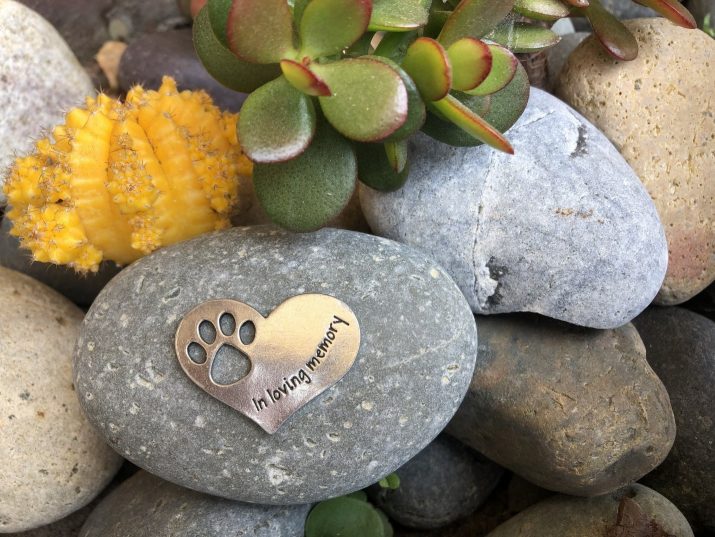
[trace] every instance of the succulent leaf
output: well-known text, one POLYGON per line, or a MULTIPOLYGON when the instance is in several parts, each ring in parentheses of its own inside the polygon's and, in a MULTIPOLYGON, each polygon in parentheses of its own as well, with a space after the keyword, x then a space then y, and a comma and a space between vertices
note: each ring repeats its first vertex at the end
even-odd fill
POLYGON ((638 44, 631 32, 615 17, 602 6, 599 0, 590 0, 589 6, 585 8, 575 8, 574 13, 587 17, 594 30, 595 35, 610 55, 619 60, 632 60, 636 58, 638 53, 638 44))
POLYGON ((417 39, 418 35, 416 31, 410 32, 387 32, 380 41, 375 50, 373 55, 388 58, 394 62, 401 63, 410 45, 417 39))
POLYGON ((546 21, 551 21, 570 16, 570 9, 560 0, 516 0, 514 7, 514 11, 519 14, 532 19, 546 21))
POLYGON ((285 77, 291 85, 306 95, 315 96, 331 96, 330 88, 306 66, 292 60, 282 60, 280 64, 281 69, 285 77))
POLYGON ((258 89, 247 98, 241 110, 238 127, 239 140, 244 145, 244 151, 249 158, 255 162, 266 163, 282 162, 296 157, 305 151, 312 141, 316 127, 316 113, 311 99, 292 86, 285 78, 281 76, 258 89))
POLYGON ((208 10, 211 26, 216 36, 223 46, 227 48, 229 47, 227 36, 228 16, 231 6, 231 0, 209 0, 204 4, 208 6, 208 10))
POLYGON ((408 113, 407 118, 404 124, 386 139, 386 141, 396 141, 404 139, 410 136, 419 130, 422 126, 426 118, 426 106, 415 83, 403 69, 390 59, 374 55, 370 59, 384 63, 393 69, 399 75, 406 87, 408 98, 408 113))
POLYGON ((590 4, 588 0, 563 0, 565 3, 575 7, 586 7, 590 4))
POLYGON ((515 53, 534 53, 552 47, 560 41, 560 36, 549 29, 527 23, 519 22, 510 22, 507 24, 499 24, 488 36, 488 38, 504 46, 515 53))
MULTIPOLYGON (((307 150, 296 158, 285 162, 268 164, 255 164, 254 169, 254 188, 259 201, 272 221, 281 226, 292 231, 303 232, 318 229, 340 213, 350 199, 356 186, 357 170, 357 162, 351 143, 336 132, 324 121, 320 121, 313 142, 307 150)), ((352 501, 363 503, 357 499, 352 501)))
POLYGON ((361 182, 378 191, 389 192, 397 190, 405 184, 409 174, 409 167, 407 163, 407 141, 382 144, 356 144, 356 150, 358 165, 358 174, 361 182))
POLYGON ((442 99, 449 93, 452 83, 452 70, 446 50, 438 41, 430 38, 421 37, 414 41, 409 47, 401 65, 414 81, 423 97, 426 101, 436 101, 442 99))
POLYGON ((652 9, 671 21, 676 25, 691 29, 697 28, 697 24, 691 13, 677 0, 633 0, 638 3, 652 9))
MULTIPOLYGON (((500 131, 505 132, 517 121, 527 106, 530 92, 530 84, 527 73, 523 66, 519 63, 515 77, 505 88, 498 92, 487 96, 473 96, 457 91, 454 96, 476 114, 480 116, 500 131)), ((477 146, 483 143, 447 120, 430 111, 422 131, 440 141, 454 146, 465 147, 477 146)))
POLYGON ((514 6, 514 0, 462 0, 447 19, 440 33, 438 40, 446 47, 465 37, 482 37, 506 17, 514 6))
POLYGON ((295 0, 293 1, 289 0, 289 4, 290 4, 293 11, 293 18, 295 27, 299 29, 302 18, 304 12, 308 4, 312 0, 295 0))
POLYGON ((408 96, 406 87, 399 74, 389 66, 370 57, 363 57, 324 64, 315 64, 312 69, 332 89, 333 97, 319 97, 322 110, 329 122, 343 135, 356 141, 371 142, 384 140, 405 124, 408 116, 408 96))
POLYGON ((494 148, 513 155, 513 148, 506 138, 495 128, 481 117, 473 112, 451 94, 441 100, 429 104, 435 108, 447 119, 471 135, 494 148))
POLYGON ((227 37, 230 49, 240 58, 251 63, 277 63, 281 60, 295 55, 292 15, 286 0, 233 0, 228 16, 227 37))
POLYGON ((319 503, 310 513, 306 521, 305 533, 306 537, 334 537, 338 535, 346 537, 387 537, 392 534, 388 523, 381 517, 380 512, 369 503, 348 497, 339 497, 319 503))
POLYGON ((499 45, 488 45, 492 62, 491 69, 484 81, 467 93, 474 95, 487 95, 495 93, 508 85, 515 76, 519 62, 518 58, 510 51, 506 48, 499 45))
POLYGON ((197 53, 208 73, 220 83, 236 91, 250 93, 269 81, 274 79, 280 75, 280 70, 277 65, 264 65, 245 62, 237 58, 230 50, 223 46, 213 31, 210 21, 208 8, 204 7, 199 13, 193 24, 193 41, 197 53))
POLYGON ((305 8, 300 22, 301 56, 316 58, 336 54, 356 42, 366 31, 372 11, 372 0, 311 0, 305 8))
POLYGON ((373 11, 369 26, 370 30, 379 31, 401 32, 414 30, 427 24, 429 16, 429 12, 431 0, 373 0, 373 11))
POLYGON ((447 50, 452 70, 452 87, 457 90, 465 91, 474 89, 484 82, 492 69, 492 52, 487 44, 475 38, 463 38, 451 45, 447 50))

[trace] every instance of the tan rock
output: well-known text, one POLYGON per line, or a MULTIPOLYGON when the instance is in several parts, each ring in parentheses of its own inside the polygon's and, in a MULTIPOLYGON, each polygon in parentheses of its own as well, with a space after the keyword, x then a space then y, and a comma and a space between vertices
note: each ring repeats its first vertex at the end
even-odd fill
POLYGON ((715 280, 715 170, 715 41, 699 30, 685 30, 661 18, 629 20, 625 23, 634 34, 640 46, 639 58, 631 62, 619 62, 607 56, 593 37, 586 40, 571 55, 561 74, 556 93, 601 129, 620 151, 642 180, 654 200, 665 229, 669 245, 669 266, 665 281, 656 301, 661 304, 676 304, 688 300, 715 280))
POLYGON ((96 496, 112 477, 121 464, 121 458, 108 447, 84 418, 73 386, 72 371, 73 348, 83 316, 82 311, 60 295, 29 277, 8 269, 0 268, 0 294, 3 298, 3 306, 0 311, 0 457, 3 466, 0 475, 0 534, 27 530, 53 522, 84 506, 96 496))

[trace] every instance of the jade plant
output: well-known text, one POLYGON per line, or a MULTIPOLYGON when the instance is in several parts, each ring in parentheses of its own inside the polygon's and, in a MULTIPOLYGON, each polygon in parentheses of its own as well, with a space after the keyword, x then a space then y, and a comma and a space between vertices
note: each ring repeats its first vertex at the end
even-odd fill
POLYGON ((368 501, 367 494, 363 491, 358 491, 348 495, 331 499, 318 503, 311 511, 306 521, 305 530, 305 537, 392 537, 394 533, 391 525, 384 512, 376 508, 368 501))
MULTIPOLYGON (((517 121, 527 105, 530 81, 515 54, 537 52, 558 43, 558 36, 539 21, 552 22, 565 16, 587 16, 607 51, 619 59, 633 59, 638 45, 625 27, 594 0, 207 0, 194 21, 194 44, 204 65, 213 78, 232 89, 250 94, 242 107, 237 132, 243 151, 254 163, 254 188, 261 204, 272 221, 294 231, 318 229, 337 215, 352 197, 357 179, 374 189, 389 191, 402 187, 409 173, 407 138, 421 130, 439 141, 457 146, 474 146, 484 143, 509 154, 514 151, 503 133, 517 121)), ((690 14, 675 0, 639 0, 684 26, 695 26, 690 14)))

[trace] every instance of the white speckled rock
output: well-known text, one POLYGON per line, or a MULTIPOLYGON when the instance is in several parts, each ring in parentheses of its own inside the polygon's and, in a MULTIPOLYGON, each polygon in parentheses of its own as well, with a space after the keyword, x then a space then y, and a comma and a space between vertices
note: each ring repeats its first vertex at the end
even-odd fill
MULTIPOLYGON (((31 150, 34 142, 62 121, 64 113, 74 106, 81 104, 85 98, 94 92, 90 79, 59 34, 47 21, 30 9, 12 0, 0 0, 0 93, 0 109, 2 113, 0 124, 0 187, 3 183, 14 156, 31 150)), ((0 189, 0 205, 5 205, 5 197, 0 189)))
POLYGON ((660 287, 666 270, 667 250, 664 233, 653 203, 639 180, 612 144, 588 121, 553 96, 533 87, 529 104, 521 119, 506 134, 517 152, 513 157, 483 146, 476 148, 454 148, 417 135, 410 142, 411 174, 406 186, 394 193, 380 193, 361 185, 361 205, 372 230, 380 235, 418 247, 444 266, 454 277, 475 312, 483 314, 528 311, 595 328, 613 328, 628 322, 650 303, 660 287))
POLYGON ((715 114, 715 41, 703 32, 681 28, 662 18, 628 20, 626 24, 640 45, 638 58, 631 62, 618 62, 604 54, 595 39, 587 39, 573 52, 562 71, 556 93, 601 129, 620 151, 649 191, 665 228, 669 249, 668 271, 657 299, 658 304, 669 305, 681 303, 696 295, 715 280, 715 114))
POLYGON ((398 468, 428 444, 445 426, 459 406, 470 382, 476 357, 476 330, 469 306, 451 278, 423 254, 398 243, 359 233, 328 228, 311 234, 292 234, 266 227, 252 227, 208 235, 161 250, 124 269, 98 296, 86 317, 76 349, 75 378, 82 405, 92 421, 119 452, 144 469, 182 486, 228 498, 264 504, 306 503, 362 489, 398 468), (181 370, 173 344, 179 322, 188 311, 209 299, 229 298, 249 304, 265 316, 291 296, 320 292, 340 299, 351 308, 360 323, 361 345, 355 362, 344 378, 309 402, 271 436, 241 414, 203 391, 181 370))
POLYGON ((72 381, 72 350, 82 318, 82 312, 65 298, 31 278, 4 268, 0 268, 0 294, 3 298, 3 306, 0 310, 0 453, 3 462, 0 477, 0 533, 23 531, 51 523, 81 508, 100 492, 121 465, 121 458, 107 446, 82 415, 72 381))
POLYGON ((79 537, 231 537, 235 536, 258 537, 298 537, 304 534, 305 521, 310 505, 284 506, 263 506, 230 501, 184 489, 145 472, 140 472, 123 483, 97 506, 82 528, 79 537))

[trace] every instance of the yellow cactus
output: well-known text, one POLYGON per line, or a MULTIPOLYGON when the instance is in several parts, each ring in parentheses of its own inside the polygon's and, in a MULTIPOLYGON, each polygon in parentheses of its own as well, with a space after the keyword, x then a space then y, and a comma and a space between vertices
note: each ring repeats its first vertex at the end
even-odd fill
POLYGON ((22 246, 30 250, 37 261, 68 265, 79 271, 96 271, 101 260, 111 260, 123 265, 164 246, 210 231, 228 227, 230 213, 252 170, 252 164, 241 151, 236 134, 237 115, 221 112, 204 92, 177 91, 173 78, 165 77, 158 92, 136 87, 129 92, 124 103, 103 95, 87 99, 86 108, 71 110, 66 116, 65 124, 54 128, 51 140, 46 138, 38 141, 35 154, 17 159, 4 188, 10 208, 7 215, 13 224, 11 233, 20 238, 22 246))

